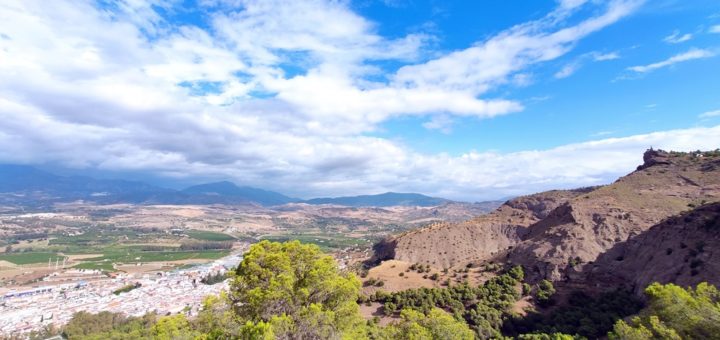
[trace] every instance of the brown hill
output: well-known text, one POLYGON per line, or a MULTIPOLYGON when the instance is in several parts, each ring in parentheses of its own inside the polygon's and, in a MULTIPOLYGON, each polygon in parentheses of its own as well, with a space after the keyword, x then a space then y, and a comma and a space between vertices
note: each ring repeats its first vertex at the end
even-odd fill
POLYGON ((424 228, 412 230, 383 241, 375 247, 375 261, 393 259, 415 263, 429 264, 437 268, 447 268, 475 261, 483 261, 518 243, 527 232, 527 227, 541 220, 557 207, 572 198, 590 192, 592 188, 574 190, 552 191, 516 198, 506 202, 493 212, 459 223, 434 223, 424 228))
POLYGON ((684 286, 694 286, 701 282, 720 283, 720 203, 713 203, 668 219, 652 227, 644 233, 616 245, 598 257, 595 263, 591 264, 586 277, 587 282, 611 286, 626 285, 637 293, 652 282, 667 283, 671 282, 684 286))
POLYGON ((644 164, 632 173, 619 179, 614 183, 569 200, 554 211, 546 218, 530 227, 530 233, 511 252, 509 258, 512 262, 525 265, 532 276, 557 280, 563 279, 565 270, 572 263, 576 271, 584 269, 583 264, 593 261, 600 255, 617 244, 642 233, 668 217, 679 214, 705 202, 714 202, 720 200, 720 158, 714 153, 701 154, 673 153, 650 150, 644 154, 644 164))
POLYGON ((720 153, 679 153, 648 150, 644 156, 644 162, 636 171, 604 187, 570 191, 554 191, 527 196, 509 201, 492 213, 458 224, 436 224, 393 237, 377 247, 377 259, 393 258, 405 261, 427 263, 439 267, 463 265, 471 261, 506 260, 524 265, 531 279, 547 278, 554 280, 568 279, 567 274, 577 277, 603 254, 617 245, 641 234, 665 219, 705 203, 720 201, 720 153))

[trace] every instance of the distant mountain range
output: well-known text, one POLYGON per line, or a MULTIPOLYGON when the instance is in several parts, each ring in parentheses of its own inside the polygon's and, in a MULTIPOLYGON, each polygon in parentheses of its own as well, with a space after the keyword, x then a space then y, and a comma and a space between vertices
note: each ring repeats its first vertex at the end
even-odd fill
POLYGON ((376 195, 368 195, 302 200, 271 191, 245 186, 239 186, 227 181, 195 185, 182 190, 164 188, 137 181, 98 179, 85 176, 61 176, 29 166, 21 165, 0 165, 0 205, 47 206, 61 202, 70 202, 80 200, 103 204, 122 203, 145 204, 258 204, 264 206, 282 205, 289 203, 327 204, 357 207, 365 206, 372 207, 403 206, 436 206, 453 201, 437 198, 414 193, 387 193, 376 195))
POLYGON ((238 201, 254 202, 265 206, 280 205, 299 201, 299 199, 289 197, 279 193, 246 186, 239 187, 233 183, 225 181, 210 183, 192 186, 181 191, 182 193, 192 197, 202 197, 209 201, 223 201, 227 202, 238 201))
POLYGON ((367 206, 387 207, 388 206, 435 206, 451 202, 445 199, 426 196, 421 194, 411 193, 399 193, 389 192, 384 194, 340 197, 334 198, 317 198, 304 201, 304 203, 313 204, 330 204, 356 207, 367 206))

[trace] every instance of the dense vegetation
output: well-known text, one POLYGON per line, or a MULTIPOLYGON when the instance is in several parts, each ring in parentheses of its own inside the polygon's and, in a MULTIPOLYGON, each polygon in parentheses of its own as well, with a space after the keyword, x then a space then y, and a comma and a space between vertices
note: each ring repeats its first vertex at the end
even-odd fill
POLYGON ((570 294, 565 304, 552 309, 546 313, 532 312, 522 318, 511 318, 504 326, 505 334, 514 334, 538 332, 576 334, 591 339, 599 338, 607 334, 613 327, 616 321, 636 313, 641 309, 642 303, 628 291, 622 290, 604 292, 596 297, 590 296, 581 291, 576 291, 570 294))
POLYGON ((661 285, 655 282, 644 291, 650 303, 638 315, 627 322, 621 320, 616 323, 613 331, 610 335, 611 339, 641 340, 650 339, 720 339, 720 291, 715 287, 706 283, 699 284, 695 289, 691 288, 684 289, 674 284, 661 285))
POLYGON ((615 322, 612 337, 616 339, 645 339, 716 338, 720 331, 720 293, 713 287, 705 284, 686 290, 676 286, 654 284, 646 290, 651 303, 638 316, 625 323, 620 319, 639 310, 639 302, 626 292, 610 292, 595 298, 579 293, 572 294, 568 306, 553 306, 548 315, 522 318, 513 312, 513 307, 522 294, 534 296, 536 300, 554 290, 551 284, 543 283, 533 286, 524 283, 522 267, 514 267, 478 286, 464 284, 440 288, 415 289, 394 293, 379 292, 368 298, 360 295, 360 282, 353 274, 340 271, 332 258, 322 253, 317 246, 296 242, 278 243, 263 241, 252 246, 231 277, 230 292, 207 298, 198 316, 190 319, 183 315, 159 317, 151 314, 140 318, 130 318, 106 312, 98 314, 78 313, 64 329, 64 334, 71 339, 127 339, 144 338, 167 339, 408 339, 479 339, 515 337, 519 339, 552 339, 565 340, 575 338, 560 332, 593 338, 603 337, 615 322), (382 327, 377 319, 366 321, 360 316, 358 301, 370 303, 369 299, 380 302, 394 321, 382 327))
POLYGON ((382 302, 386 314, 392 315, 409 308, 426 314, 437 308, 448 311, 457 319, 466 322, 475 332, 479 338, 485 338, 502 337, 501 330, 504 320, 510 316, 509 308, 520 298, 519 286, 525 276, 520 266, 511 269, 506 273, 486 281, 483 285, 476 287, 464 284, 442 288, 430 288, 412 289, 391 294, 379 292, 372 296, 371 300, 382 302))

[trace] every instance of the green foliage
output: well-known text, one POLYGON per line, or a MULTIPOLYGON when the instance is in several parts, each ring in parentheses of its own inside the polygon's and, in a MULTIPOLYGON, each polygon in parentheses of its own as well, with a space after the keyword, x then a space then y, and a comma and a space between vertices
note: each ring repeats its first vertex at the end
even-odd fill
POLYGON ((152 333, 151 329, 155 323, 157 319, 154 314, 148 314, 142 317, 137 318, 133 317, 126 317, 119 313, 113 313, 105 311, 97 314, 92 314, 85 312, 77 312, 63 329, 63 334, 66 338, 71 339, 101 340, 108 339, 131 339, 150 338, 152 333))
POLYGON ((304 245, 299 242, 275 243, 267 241, 261 241, 251 247, 238 267, 230 289, 230 302, 238 318, 257 324, 261 322, 270 323, 275 334, 279 337, 283 334, 304 334, 308 338, 324 338, 352 332, 364 323, 358 312, 357 298, 360 286, 360 281, 351 274, 340 273, 332 257, 322 254, 316 245, 304 245))
POLYGON ((428 288, 412 289, 389 294, 379 291, 371 299, 383 303, 384 310, 387 315, 391 315, 397 312, 410 309, 425 314, 430 314, 432 310, 437 308, 448 311, 458 320, 465 320, 480 338, 498 337, 502 335, 500 331, 504 322, 509 316, 509 308, 520 296, 517 286, 520 282, 516 279, 524 276, 521 267, 515 267, 505 274, 492 278, 479 287, 473 287, 466 283, 445 288, 428 288))
POLYGON ((14 253, 10 253, 0 254, 0 260, 7 261, 19 265, 39 263, 48 263, 48 260, 52 260, 53 266, 57 258, 62 263, 63 257, 55 253, 43 252, 18 252, 14 253))
POLYGON ((228 234, 209 231, 199 230, 189 230, 184 233, 194 239, 206 241, 232 241, 236 238, 228 234))
POLYGON ((537 288, 535 293, 535 297, 537 301, 540 305, 545 306, 552 304, 553 301, 552 298, 556 291, 551 281, 543 280, 538 283, 537 288))
POLYGON ((219 273, 210 274, 204 277, 200 280, 202 284, 211 285, 225 281, 229 276, 229 273, 227 272, 222 273, 218 272, 219 273))
POLYGON ((392 340, 396 339, 400 340, 443 339, 465 339, 469 340, 474 339, 474 332, 463 322, 455 319, 447 313, 437 308, 433 308, 426 314, 410 309, 405 309, 400 312, 401 321, 389 325, 373 338, 392 340))
POLYGON ((325 233, 296 233, 284 235, 273 235, 263 236, 262 239, 277 242, 285 242, 297 240, 305 244, 315 244, 323 251, 328 252, 349 247, 368 246, 372 244, 372 242, 363 238, 351 237, 340 234, 323 232, 325 233))
POLYGON ((137 283, 133 284, 129 284, 122 287, 114 291, 113 290, 113 294, 118 295, 122 293, 128 292, 140 287, 141 285, 140 283, 137 283))
POLYGON ((531 334, 523 334, 518 336, 517 339, 522 340, 571 340, 575 339, 575 337, 567 334, 559 333, 545 334, 547 333, 535 333, 531 334))
POLYGON ((152 327, 151 330, 152 338, 159 340, 168 340, 191 339, 198 335, 191 327, 190 323, 184 315, 179 314, 179 315, 168 316, 160 318, 152 327))
POLYGON ((528 296, 530 295, 532 291, 532 286, 527 283, 523 283, 522 286, 522 295, 524 296, 528 296))
POLYGON ((531 313, 521 319, 513 319, 505 325, 507 331, 512 334, 525 333, 545 333, 550 334, 554 333, 577 334, 590 339, 599 338, 607 334, 612 328, 616 321, 638 312, 642 307, 642 303, 629 292, 622 290, 604 292, 596 297, 592 297, 582 292, 578 291, 571 293, 566 304, 558 306, 545 315, 537 313, 531 313))
POLYGON ((509 270, 508 273, 511 277, 517 281, 523 281, 524 279, 524 272, 521 266, 515 266, 509 270))
POLYGON ((614 339, 720 339, 720 293, 717 288, 706 283, 700 283, 695 289, 691 288, 684 289, 678 285, 654 283, 644 290, 649 301, 648 306, 641 311, 638 317, 633 318, 629 323, 619 320, 610 336, 614 339))
POLYGON ((190 242, 183 242, 179 249, 183 251, 193 251, 216 250, 220 250, 222 249, 227 250, 232 249, 233 243, 232 241, 194 241, 190 242))
POLYGON ((109 262, 82 262, 72 267, 77 269, 92 270, 98 270, 110 272, 115 270, 114 269, 113 264, 109 262))

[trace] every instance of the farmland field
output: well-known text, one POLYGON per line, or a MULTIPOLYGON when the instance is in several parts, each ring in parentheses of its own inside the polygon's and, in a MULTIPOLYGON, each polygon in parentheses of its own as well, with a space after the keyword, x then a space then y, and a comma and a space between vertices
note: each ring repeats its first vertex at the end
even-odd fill
POLYGON ((372 244, 372 241, 361 238, 348 237, 340 235, 316 234, 284 234, 280 235, 264 236, 261 238, 272 241, 276 241, 280 242, 292 240, 297 240, 303 243, 308 243, 317 245, 324 251, 331 251, 347 247, 364 246, 362 245, 368 246, 372 244))
POLYGON ((210 231, 196 230, 189 230, 184 233, 194 239, 208 241, 230 241, 235 240, 235 237, 229 235, 224 233, 214 232, 210 231))
POLYGON ((21 253, 12 253, 0 254, 0 260, 7 261, 19 265, 31 264, 42 263, 47 263, 49 260, 54 261, 59 258, 62 262, 63 257, 55 253, 47 252, 25 252, 21 253))

